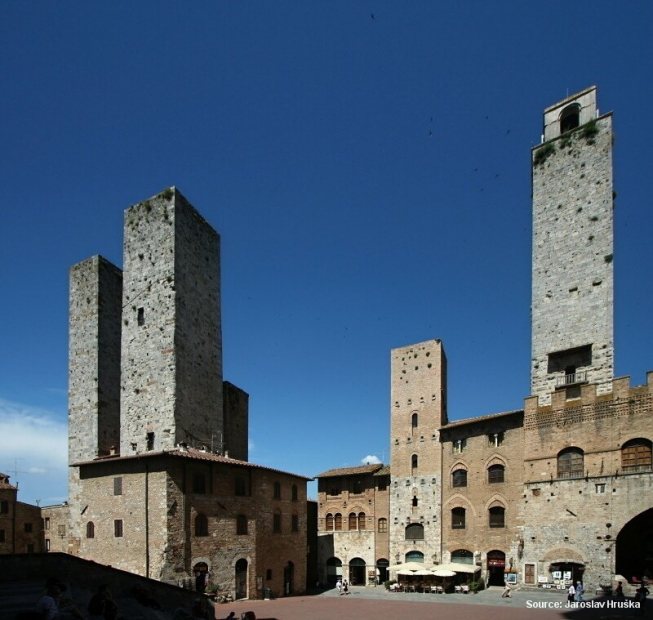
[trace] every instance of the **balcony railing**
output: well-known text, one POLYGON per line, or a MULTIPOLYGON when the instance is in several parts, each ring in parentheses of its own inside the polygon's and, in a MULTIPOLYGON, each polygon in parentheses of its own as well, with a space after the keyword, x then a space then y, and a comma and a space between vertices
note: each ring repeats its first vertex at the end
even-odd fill
POLYGON ((556 387, 561 387, 584 383, 587 383, 587 371, 580 371, 575 373, 569 374, 563 376, 557 377, 556 382, 556 387))

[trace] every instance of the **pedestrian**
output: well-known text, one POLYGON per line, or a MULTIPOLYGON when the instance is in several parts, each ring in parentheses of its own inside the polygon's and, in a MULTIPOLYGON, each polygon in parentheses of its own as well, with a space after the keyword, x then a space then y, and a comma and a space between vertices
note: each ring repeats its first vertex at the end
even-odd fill
POLYGON ((568 602, 573 602, 575 598, 576 589, 575 586, 575 582, 569 586, 568 591, 568 602))
POLYGON ((625 600, 623 589, 622 581, 618 581, 618 583, 615 589, 614 594, 615 598, 622 601, 625 600))
POLYGON ((511 589, 511 588, 508 582, 506 580, 505 584, 505 588, 502 594, 503 599, 504 598, 512 598, 511 589))
POLYGON ((649 594, 649 590, 643 582, 637 590, 636 589, 635 601, 639 603, 638 615, 645 615, 647 597, 649 594))
POLYGON ((336 584, 336 587, 338 591, 339 595, 342 595, 342 588, 343 584, 341 580, 339 578, 336 584))
POLYGON ((343 593, 346 595, 350 594, 349 593, 348 585, 348 581, 345 579, 343 582, 343 593))
POLYGON ((582 596, 584 591, 584 587, 581 581, 576 585, 575 592, 575 600, 579 602, 582 602, 583 600, 582 596))

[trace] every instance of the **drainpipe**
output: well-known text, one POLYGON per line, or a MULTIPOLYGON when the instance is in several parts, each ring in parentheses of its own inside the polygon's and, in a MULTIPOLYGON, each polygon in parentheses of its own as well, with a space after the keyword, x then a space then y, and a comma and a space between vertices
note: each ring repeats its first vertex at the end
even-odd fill
POLYGON ((145 490, 144 494, 145 508, 145 569, 146 577, 150 578, 150 565, 149 542, 149 467, 147 461, 145 464, 145 490))

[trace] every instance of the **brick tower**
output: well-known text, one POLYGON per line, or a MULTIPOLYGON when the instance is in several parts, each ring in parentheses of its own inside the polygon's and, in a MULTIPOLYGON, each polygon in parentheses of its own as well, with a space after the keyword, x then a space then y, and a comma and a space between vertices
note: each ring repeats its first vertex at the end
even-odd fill
POLYGON ((613 373, 613 224, 612 113, 599 116, 596 103, 596 87, 591 87, 544 110, 543 143, 532 150, 533 221, 531 394, 539 397, 540 405, 550 404, 550 393, 556 390, 566 390, 567 398, 579 397, 581 384, 598 383, 598 394, 609 392, 613 373))
POLYGON ((439 428, 447 423, 446 394, 446 358, 441 340, 432 340, 391 350, 391 429, 390 564, 401 563, 421 556, 426 566, 441 561, 441 526, 439 516, 441 512, 441 446, 439 440, 439 428))

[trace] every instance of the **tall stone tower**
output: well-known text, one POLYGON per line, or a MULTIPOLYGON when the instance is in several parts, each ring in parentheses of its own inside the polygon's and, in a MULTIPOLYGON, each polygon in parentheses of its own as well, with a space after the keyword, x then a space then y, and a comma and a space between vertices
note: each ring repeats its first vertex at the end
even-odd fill
POLYGON ((210 445, 221 441, 223 430, 221 311, 220 296, 220 239, 218 234, 174 187, 129 209, 125 213, 121 385, 121 456, 152 450, 171 449, 179 442, 210 445))
POLYGON ((599 116, 596 101, 596 87, 591 87, 544 110, 544 131, 542 144, 532 150, 533 218, 531 395, 537 395, 542 406, 550 403, 551 391, 566 390, 567 398, 580 397, 580 385, 589 382, 598 384, 597 394, 608 392, 613 375, 613 231, 612 113, 599 116))
POLYGON ((112 446, 117 450, 120 439, 120 368, 122 271, 101 256, 95 256, 70 268, 69 281, 69 463, 95 458, 99 455, 108 454, 112 446))
POLYGON ((442 482, 441 467, 442 459, 439 428, 447 423, 446 392, 446 358, 441 340, 432 340, 391 350, 391 431, 390 560, 391 564, 422 558, 426 565, 441 561, 441 494, 442 482))

